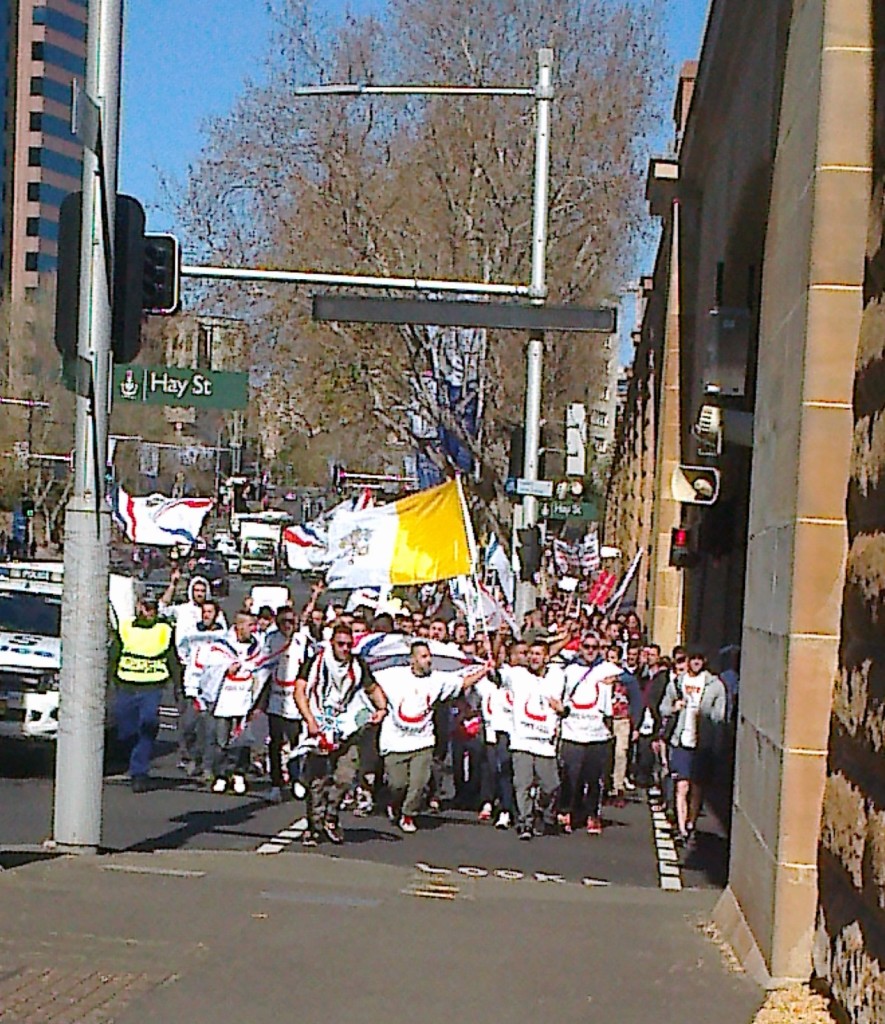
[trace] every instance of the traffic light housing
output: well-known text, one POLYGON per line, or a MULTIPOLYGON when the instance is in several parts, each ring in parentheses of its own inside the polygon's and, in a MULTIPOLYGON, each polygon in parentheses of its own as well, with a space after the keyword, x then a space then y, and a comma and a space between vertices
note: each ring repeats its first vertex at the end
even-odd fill
POLYGON ((695 563, 695 556, 691 530, 690 528, 680 526, 671 529, 671 539, 669 565, 676 568, 687 568, 695 563))
POLYGON ((146 234, 144 238, 144 247, 141 308, 146 313, 154 315, 170 315, 176 313, 180 306, 180 248, 177 238, 168 234, 146 234))
POLYGON ((336 463, 332 465, 330 472, 332 488, 337 492, 342 492, 346 476, 346 471, 344 467, 336 463))
POLYGON ((524 582, 531 582, 535 574, 541 570, 542 553, 540 527, 536 526, 530 526, 517 531, 520 544, 519 550, 520 572, 520 579, 524 582))
MULTIPOLYGON (((178 311, 180 304, 180 251, 177 239, 170 235, 145 234, 145 212, 136 198, 121 194, 116 197, 114 232, 115 240, 112 286, 112 353, 116 363, 129 363, 137 357, 141 344, 141 320, 143 314, 171 314, 178 311)), ((77 357, 79 321, 79 291, 82 203, 82 192, 73 192, 66 196, 60 206, 56 299, 55 345, 66 361, 77 357)))
POLYGON ((120 194, 117 198, 115 221, 115 248, 112 309, 112 352, 115 363, 126 364, 132 362, 140 352, 142 311, 141 294, 141 269, 144 263, 145 235, 145 212, 140 203, 130 196, 120 194))
MULTIPOLYGON (((509 464, 508 477, 515 479, 523 478, 524 473, 525 443, 525 433, 524 426, 514 426, 510 432, 509 464)), ((538 464, 538 479, 546 479, 546 431, 543 424, 540 429, 538 464)))
POLYGON ((34 517, 35 513, 35 503, 30 497, 24 496, 21 501, 21 511, 24 516, 29 519, 34 517))

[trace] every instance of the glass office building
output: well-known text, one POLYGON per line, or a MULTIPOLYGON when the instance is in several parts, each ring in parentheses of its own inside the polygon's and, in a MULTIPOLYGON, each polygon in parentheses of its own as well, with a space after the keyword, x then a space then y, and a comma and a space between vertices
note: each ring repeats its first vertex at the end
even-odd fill
POLYGON ((87 0, 0 0, 7 43, 4 70, 7 127, 4 133, 3 187, 4 195, 2 289, 16 300, 38 287, 42 276, 56 271, 59 208, 64 195, 81 187, 82 147, 70 130, 73 79, 83 82, 85 75, 87 0))

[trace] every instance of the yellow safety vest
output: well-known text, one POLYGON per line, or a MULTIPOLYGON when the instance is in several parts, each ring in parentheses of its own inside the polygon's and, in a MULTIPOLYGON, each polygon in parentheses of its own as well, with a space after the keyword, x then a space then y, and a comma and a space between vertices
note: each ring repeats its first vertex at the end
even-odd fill
POLYGON ((166 681, 170 675, 166 659, 166 655, 172 638, 172 630, 169 624, 164 622, 157 622, 150 626, 137 626, 134 620, 121 623, 119 631, 122 643, 122 649, 117 668, 117 677, 122 682, 134 684, 154 684, 166 681))

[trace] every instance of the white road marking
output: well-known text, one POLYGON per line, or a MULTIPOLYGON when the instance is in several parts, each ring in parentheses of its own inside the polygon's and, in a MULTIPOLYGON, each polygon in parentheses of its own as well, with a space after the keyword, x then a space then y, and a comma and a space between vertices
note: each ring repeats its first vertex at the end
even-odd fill
POLYGON ((679 863, 679 858, 673 838, 672 827, 664 812, 652 811, 651 815, 654 833, 656 854, 658 863, 659 879, 661 889, 668 891, 682 891, 681 869, 679 863))

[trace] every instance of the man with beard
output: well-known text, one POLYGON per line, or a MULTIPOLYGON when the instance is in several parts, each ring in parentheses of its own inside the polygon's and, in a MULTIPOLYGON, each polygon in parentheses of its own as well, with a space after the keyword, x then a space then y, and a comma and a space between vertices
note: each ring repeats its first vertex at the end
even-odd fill
POLYGON ((555 805, 560 785, 557 760, 557 744, 559 719, 568 713, 563 701, 565 681, 560 668, 548 665, 549 650, 546 641, 536 639, 530 642, 527 667, 504 667, 501 671, 505 686, 513 695, 513 721, 510 741, 518 819, 518 837, 525 841, 555 828, 555 805))
POLYGON ((410 663, 408 667, 386 669, 381 674, 380 684, 387 698, 388 713, 382 724, 380 734, 380 751, 383 756, 391 795, 389 815, 405 833, 416 832, 415 817, 419 809, 425 788, 430 780, 434 743, 433 709, 437 703, 454 697, 471 687, 491 671, 488 663, 462 676, 455 673, 434 671, 432 667, 432 656, 427 642, 417 641, 411 645, 410 663))
POLYGON ((360 734, 366 725, 381 722, 387 713, 387 700, 363 659, 353 656, 353 633, 348 626, 338 623, 332 627, 330 640, 321 644, 316 655, 302 665, 295 686, 295 703, 305 723, 309 745, 304 772, 307 786, 307 813, 309 827, 303 838, 304 846, 315 846, 323 835, 336 845, 345 841, 339 822, 341 802, 357 777, 360 734))

